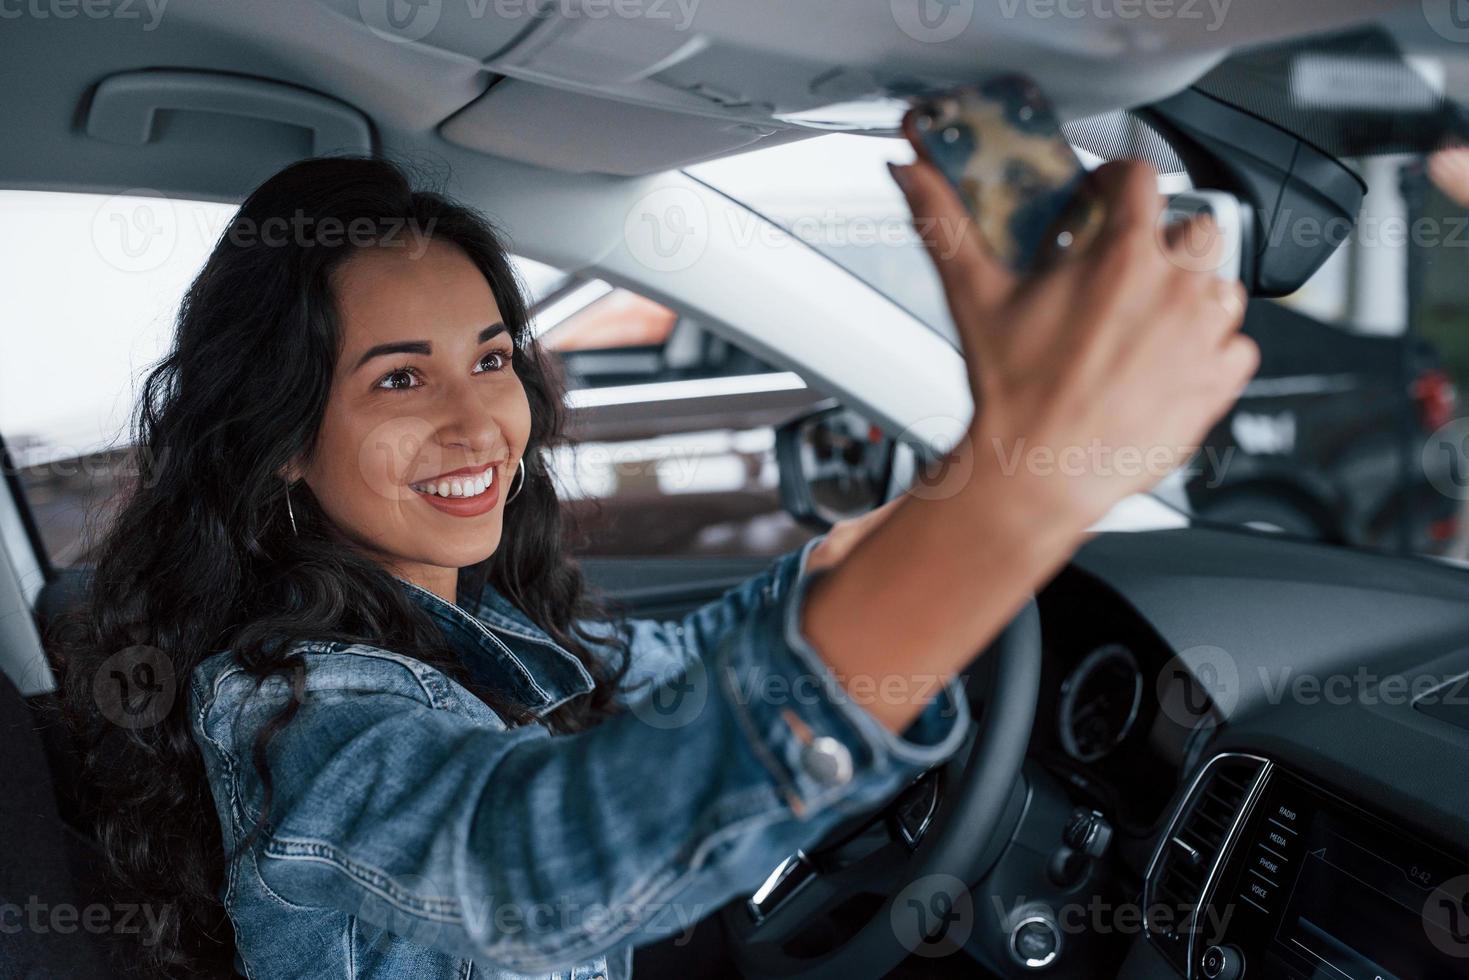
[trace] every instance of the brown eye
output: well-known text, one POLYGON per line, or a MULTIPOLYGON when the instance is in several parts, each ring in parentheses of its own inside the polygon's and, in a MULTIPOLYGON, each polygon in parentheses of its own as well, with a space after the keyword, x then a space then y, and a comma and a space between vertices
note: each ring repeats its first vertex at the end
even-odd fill
POLYGON ((475 373, 496 372, 503 370, 509 365, 510 357, 508 352, 498 350, 488 352, 480 358, 478 366, 481 370, 475 373))
POLYGON ((413 372, 405 367, 390 372, 382 377, 378 382, 377 387, 391 390, 411 388, 415 379, 413 372))

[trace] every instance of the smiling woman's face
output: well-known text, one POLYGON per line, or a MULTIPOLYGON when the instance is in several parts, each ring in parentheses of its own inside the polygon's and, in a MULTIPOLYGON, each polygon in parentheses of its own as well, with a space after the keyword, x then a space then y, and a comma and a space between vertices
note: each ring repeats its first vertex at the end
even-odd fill
POLYGON ((515 371, 513 345, 487 280, 464 252, 452 244, 433 240, 428 246, 376 247, 357 251, 332 278, 342 334, 341 351, 313 459, 300 472, 330 518, 362 548, 400 576, 453 600, 458 569, 489 557, 500 544, 506 493, 532 429, 528 399, 515 371))

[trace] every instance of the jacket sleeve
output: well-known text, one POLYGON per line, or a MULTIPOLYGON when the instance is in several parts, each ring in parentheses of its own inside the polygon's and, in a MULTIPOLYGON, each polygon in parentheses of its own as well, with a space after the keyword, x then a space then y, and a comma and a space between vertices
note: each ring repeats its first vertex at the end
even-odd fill
MULTIPOLYGON (((875 808, 921 771, 947 758, 964 738, 970 715, 957 684, 935 691, 918 740, 893 736, 847 695, 799 631, 799 603, 811 578, 803 572, 810 545, 777 560, 769 571, 674 624, 644 628, 647 643, 680 626, 698 639, 682 670, 662 671, 624 711, 581 733, 554 737, 539 725, 500 730, 434 704, 463 690, 438 674, 440 687, 372 655, 362 659, 373 670, 307 672, 296 716, 271 741, 267 762, 274 786, 269 822, 253 844, 254 865, 267 889, 289 904, 338 910, 452 953, 522 972, 550 970, 684 930, 736 896, 753 891, 776 864, 799 848, 812 846, 843 818, 875 808)), ((196 734, 227 772, 242 825, 259 815, 261 789, 249 756, 256 732, 290 695, 284 681, 263 685, 240 676, 217 684, 196 717, 196 734)))
MULTIPOLYGON (((738 620, 763 601, 769 601, 776 588, 799 588, 802 596, 821 571, 807 572, 808 557, 826 536, 821 535, 778 557, 762 572, 734 586, 718 598, 677 619, 628 618, 620 628, 630 651, 630 664, 620 700, 646 711, 671 710, 667 683, 689 670, 694 661, 705 659, 738 620), (649 695, 652 690, 659 690, 658 698, 649 695)), ((918 696, 938 695, 896 743, 902 752, 902 744, 937 745, 953 730, 954 714, 965 701, 961 681, 952 680, 942 692, 916 688, 911 693, 918 696)), ((799 630, 798 611, 794 611, 782 625, 782 638, 811 670, 809 684, 827 673, 823 661, 799 630)), ((881 679, 875 679, 865 692, 859 685, 849 692, 836 688, 837 698, 855 702, 883 696, 881 679)), ((871 719, 863 712, 853 712, 852 723, 867 729, 871 719)), ((877 725, 871 736, 886 742, 886 730, 877 725)), ((593 633, 608 628, 605 623, 586 624, 593 633)), ((781 691, 768 689, 761 692, 767 698, 780 696, 781 691)), ((749 682, 742 686, 747 695, 755 693, 749 682)), ((900 697, 902 693, 889 686, 888 695, 900 697)), ((798 610, 799 595, 791 606, 798 610)), ((939 688, 937 681, 928 687, 939 688)))

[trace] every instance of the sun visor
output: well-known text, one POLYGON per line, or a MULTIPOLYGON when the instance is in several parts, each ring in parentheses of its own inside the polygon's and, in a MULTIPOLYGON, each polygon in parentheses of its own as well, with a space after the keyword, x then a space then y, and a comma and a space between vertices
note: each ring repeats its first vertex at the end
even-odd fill
POLYGON ((788 138, 803 134, 753 123, 703 117, 630 104, 506 78, 440 125, 440 135, 454 144, 486 154, 568 172, 592 172, 626 176, 648 174, 720 156, 747 147, 786 131, 788 138))

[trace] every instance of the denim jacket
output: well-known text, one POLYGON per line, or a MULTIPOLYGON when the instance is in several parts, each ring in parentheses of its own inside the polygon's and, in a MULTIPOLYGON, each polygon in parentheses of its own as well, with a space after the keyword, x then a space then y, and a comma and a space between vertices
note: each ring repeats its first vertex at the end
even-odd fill
MULTIPOLYGON (((282 676, 258 686, 224 651, 196 667, 189 690, 192 731, 202 751, 229 859, 221 896, 237 932, 237 970, 249 978, 473 978, 535 976, 590 980, 628 976, 633 946, 683 934, 731 899, 754 891, 782 858, 815 844, 842 819, 871 810, 958 747, 969 724, 969 710, 957 681, 935 686, 927 709, 901 737, 886 731, 832 675, 800 630, 800 602, 813 576, 805 566, 816 539, 677 621, 626 620, 632 660, 618 713, 583 733, 554 735, 539 721, 513 727, 447 675, 407 656, 372 646, 325 642, 300 646, 306 666, 297 714, 272 739, 266 760, 274 784, 268 825, 241 849, 261 813, 262 789, 251 757, 257 732, 294 696, 282 676)), ((453 604, 404 580, 404 587, 443 630, 473 675, 515 695, 538 717, 593 686, 584 666, 494 588, 453 604)))

